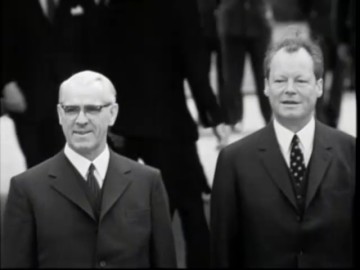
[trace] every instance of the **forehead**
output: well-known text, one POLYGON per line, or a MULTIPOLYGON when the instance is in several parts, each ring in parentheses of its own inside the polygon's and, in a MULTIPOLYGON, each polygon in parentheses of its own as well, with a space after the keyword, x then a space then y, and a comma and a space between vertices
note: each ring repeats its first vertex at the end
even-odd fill
POLYGON ((277 74, 282 73, 286 74, 297 73, 314 73, 314 65, 313 60, 309 53, 304 48, 300 48, 300 49, 294 52, 287 52, 284 47, 275 53, 270 63, 270 74, 277 74))
POLYGON ((99 81, 88 81, 75 80, 67 82, 61 89, 60 96, 60 101, 65 103, 68 102, 79 104, 94 104, 103 102, 108 101, 112 99, 112 94, 110 90, 106 87, 99 81))

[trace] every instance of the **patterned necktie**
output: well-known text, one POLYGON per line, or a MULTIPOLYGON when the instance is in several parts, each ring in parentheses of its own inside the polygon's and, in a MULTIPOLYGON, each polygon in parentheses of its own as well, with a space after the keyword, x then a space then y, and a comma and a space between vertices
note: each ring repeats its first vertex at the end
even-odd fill
POLYGON ((100 193, 100 188, 98 183, 94 174, 95 167, 91 162, 91 164, 89 167, 87 179, 87 184, 92 195, 96 202, 99 197, 100 193))
POLYGON ((304 163, 304 159, 303 154, 299 146, 299 139, 297 135, 294 135, 291 145, 290 162, 290 170, 296 184, 301 184, 304 179, 306 168, 304 163))

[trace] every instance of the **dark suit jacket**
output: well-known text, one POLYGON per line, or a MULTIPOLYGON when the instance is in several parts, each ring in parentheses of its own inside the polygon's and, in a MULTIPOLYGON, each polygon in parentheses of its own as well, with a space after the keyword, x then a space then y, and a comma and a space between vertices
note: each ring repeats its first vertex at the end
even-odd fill
POLYGON ((47 119, 51 116, 56 117, 56 108, 59 86, 62 81, 74 73, 83 69, 92 67, 90 53, 92 51, 91 34, 93 23, 94 6, 93 1, 81 0, 72 0, 60 1, 52 24, 45 15, 38 0, 1 0, 3 18, 2 23, 2 54, 3 58, 2 67, 1 86, 8 82, 13 80, 17 81, 25 96, 28 107, 24 117, 32 121, 38 121, 47 119), (77 6, 82 6, 83 14, 73 15, 70 11, 77 6))
POLYGON ((189 141, 194 141, 198 138, 197 127, 187 107, 184 89, 184 79, 188 80, 195 101, 198 109, 201 122, 206 126, 215 126, 221 122, 221 113, 215 97, 210 86, 206 62, 206 55, 202 38, 199 15, 196 1, 190 0, 126 0, 118 1, 112 0, 108 7, 104 8, 103 18, 105 22, 103 33, 107 33, 103 40, 108 40, 104 51, 108 52, 108 60, 104 69, 104 74, 111 78, 117 90, 120 112, 113 130, 117 133, 127 136, 146 138, 189 141))
POLYGON ((350 267, 353 262, 353 216, 355 192, 355 139, 349 135, 316 122, 314 147, 309 165, 309 173, 304 214, 300 220, 287 166, 279 148, 272 123, 259 131, 225 148, 220 154, 217 165, 212 195, 211 215, 212 251, 212 265, 219 267, 240 266, 255 267, 350 267))
POLYGON ((62 152, 41 164, 13 178, 5 211, 2 256, 1 262, 4 267, 51 267, 90 268, 94 266, 109 267, 176 267, 176 262, 173 238, 168 206, 167 196, 158 170, 140 164, 116 154, 111 151, 109 167, 104 184, 103 197, 99 225, 96 221, 92 209, 83 189, 76 179, 75 169, 62 152))

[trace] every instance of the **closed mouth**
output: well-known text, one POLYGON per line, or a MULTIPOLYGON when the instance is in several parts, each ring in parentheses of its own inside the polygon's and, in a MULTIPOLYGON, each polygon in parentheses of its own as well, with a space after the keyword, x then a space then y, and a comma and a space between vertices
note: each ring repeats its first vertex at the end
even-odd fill
POLYGON ((291 105, 296 105, 300 103, 300 102, 289 100, 284 100, 286 101, 281 101, 282 104, 291 105))
POLYGON ((84 135, 91 132, 92 131, 73 131, 74 134, 84 135))

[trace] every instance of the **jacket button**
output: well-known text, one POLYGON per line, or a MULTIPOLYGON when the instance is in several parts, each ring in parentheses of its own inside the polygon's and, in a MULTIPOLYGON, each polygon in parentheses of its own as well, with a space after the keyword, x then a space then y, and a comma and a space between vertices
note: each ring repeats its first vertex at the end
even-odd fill
POLYGON ((299 221, 301 221, 301 217, 299 215, 296 217, 297 221, 301 222, 299 221))
POLYGON ((101 266, 99 267, 105 267, 106 265, 106 261, 100 261, 99 265, 101 266))

